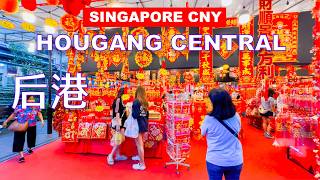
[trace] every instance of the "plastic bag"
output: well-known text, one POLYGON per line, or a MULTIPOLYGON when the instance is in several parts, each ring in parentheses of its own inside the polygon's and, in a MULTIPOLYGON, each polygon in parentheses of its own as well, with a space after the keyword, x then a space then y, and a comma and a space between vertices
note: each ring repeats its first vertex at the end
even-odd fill
POLYGON ((139 133, 139 129, 137 120, 133 118, 131 114, 130 114, 126 121, 125 122, 124 127, 126 128, 125 131, 125 136, 132 138, 137 138, 139 133))
POLYGON ((111 146, 114 146, 119 145, 123 143, 125 139, 124 135, 122 134, 118 131, 116 131, 113 135, 113 136, 110 142, 111 146))

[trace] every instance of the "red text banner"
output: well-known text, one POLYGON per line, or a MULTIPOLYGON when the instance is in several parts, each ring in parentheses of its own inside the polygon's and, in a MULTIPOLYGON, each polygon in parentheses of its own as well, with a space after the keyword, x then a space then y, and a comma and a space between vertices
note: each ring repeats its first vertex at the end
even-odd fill
MULTIPOLYGON (((199 72, 200 82, 204 83, 208 83, 213 82, 214 75, 213 68, 212 49, 211 47, 210 50, 211 51, 200 51, 199 54, 199 72)), ((212 35, 212 28, 208 27, 200 27, 199 29, 199 33, 204 36, 205 34, 213 36, 212 35)))
MULTIPOLYGON (((243 50, 245 51, 239 51, 239 81, 241 85, 254 83, 254 52, 247 49, 243 50)), ((254 23, 253 18, 252 20, 245 24, 239 26, 239 34, 255 35, 254 34, 254 23)))
POLYGON ((185 26, 194 27, 199 27, 199 25, 209 27, 222 27, 226 26, 226 8, 85 8, 83 13, 84 15, 83 19, 84 26, 99 27, 136 27, 140 26, 149 27, 159 27, 163 26, 170 27, 168 26, 177 27, 187 27, 185 26))

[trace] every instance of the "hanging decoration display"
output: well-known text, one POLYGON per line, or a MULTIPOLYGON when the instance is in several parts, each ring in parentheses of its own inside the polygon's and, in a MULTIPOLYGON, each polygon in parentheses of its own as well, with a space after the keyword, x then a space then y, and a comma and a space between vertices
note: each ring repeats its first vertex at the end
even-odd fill
MULTIPOLYGON (((254 81, 254 53, 253 51, 249 51, 247 48, 243 51, 239 51, 239 83, 243 85, 246 84, 252 84, 254 81)), ((254 22, 253 18, 247 23, 239 26, 239 34, 255 35, 254 34, 254 22)))
MULTIPOLYGON (((180 55, 182 53, 179 51, 177 51, 173 49, 170 42, 171 42, 172 37, 178 34, 181 34, 177 29, 173 27, 169 27, 169 29, 167 31, 167 38, 166 38, 169 42, 166 47, 167 47, 167 50, 166 57, 169 61, 170 62, 172 63, 176 61, 180 55)), ((181 42, 177 42, 177 46, 180 46, 181 44, 181 42)))
POLYGON ((123 61, 123 65, 121 71, 121 79, 123 80, 127 80, 130 76, 129 65, 128 58, 123 61))
POLYGON ((77 0, 62 0, 62 4, 65 11, 70 14, 76 16, 78 16, 79 15, 81 10, 84 8, 84 5, 81 0, 80 2, 77 0))
POLYGON ((142 50, 144 51, 138 51, 135 56, 135 61, 137 65, 141 68, 145 68, 149 66, 152 62, 152 54, 151 52, 147 50, 142 50))
POLYGON ((222 39, 221 42, 220 50, 218 51, 217 51, 221 57, 225 60, 226 60, 234 53, 235 53, 238 48, 238 44, 233 41, 232 42, 232 48, 231 50, 227 50, 227 43, 226 39, 222 39))
POLYGON ((58 5, 60 0, 46 0, 49 5, 58 5))
POLYGON ((12 30, 10 29, 15 29, 15 24, 7 20, 0 20, 0 26, 4 28, 8 29, 12 30))
MULTIPOLYGON (((259 35, 268 35, 268 39, 270 44, 272 44, 272 33, 273 17, 272 4, 272 0, 259 0, 259 30, 258 28, 259 35)), ((259 79, 263 79, 267 77, 271 80, 274 76, 275 68, 272 61, 273 57, 273 52, 269 51, 262 50, 259 54, 260 60, 258 64, 258 72, 257 74, 259 79)))
POLYGON ((131 34, 136 38, 134 39, 138 39, 138 35, 142 35, 144 38, 144 39, 149 36, 149 34, 147 30, 147 29, 144 28, 146 27, 136 27, 138 28, 133 28, 135 29, 131 30, 131 34))
POLYGON ((23 22, 22 24, 21 22, 21 28, 26 31, 29 32, 35 32, 36 30, 36 29, 35 25, 32 24, 27 22, 23 22))
POLYGON ((274 14, 273 17, 273 28, 272 32, 273 34, 277 34, 279 35, 280 45, 286 47, 286 51, 277 51, 273 52, 273 62, 297 62, 298 44, 298 13, 282 13, 280 14, 274 14))
POLYGON ((61 17, 61 24, 63 29, 68 32, 74 32, 78 29, 79 25, 79 21, 78 18, 70 14, 65 14, 65 15, 61 17))
MULTIPOLYGON (((199 54, 199 70, 200 82, 204 83, 208 83, 212 82, 214 78, 213 65, 212 52, 212 48, 210 48, 210 51, 200 51, 199 54)), ((212 28, 208 27, 200 27, 199 29, 199 33, 204 36, 204 35, 208 34, 208 35, 212 36, 212 28)))

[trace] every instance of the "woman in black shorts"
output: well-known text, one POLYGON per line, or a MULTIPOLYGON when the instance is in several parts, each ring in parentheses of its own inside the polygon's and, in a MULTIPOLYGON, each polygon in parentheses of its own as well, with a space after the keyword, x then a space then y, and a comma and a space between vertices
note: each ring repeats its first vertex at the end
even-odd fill
POLYGON ((137 120, 139 128, 139 134, 137 138, 135 140, 138 152, 139 158, 139 163, 133 165, 133 169, 138 170, 145 170, 146 166, 144 160, 144 148, 143 137, 146 132, 148 132, 148 119, 149 115, 148 108, 148 103, 146 97, 146 92, 144 88, 140 86, 138 86, 136 91, 135 98, 135 99, 132 106, 132 117, 137 120))

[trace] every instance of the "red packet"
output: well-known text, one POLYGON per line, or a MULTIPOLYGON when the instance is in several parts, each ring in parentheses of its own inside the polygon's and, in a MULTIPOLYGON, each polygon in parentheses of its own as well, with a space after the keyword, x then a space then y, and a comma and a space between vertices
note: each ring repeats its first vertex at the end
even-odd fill
POLYGON ((62 122, 62 138, 61 136, 62 142, 76 142, 78 141, 77 136, 77 123, 75 122, 62 122))
POLYGON ((97 122, 93 124, 92 130, 92 134, 91 138, 94 139, 106 139, 107 137, 107 124, 103 122, 97 122))

